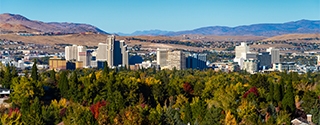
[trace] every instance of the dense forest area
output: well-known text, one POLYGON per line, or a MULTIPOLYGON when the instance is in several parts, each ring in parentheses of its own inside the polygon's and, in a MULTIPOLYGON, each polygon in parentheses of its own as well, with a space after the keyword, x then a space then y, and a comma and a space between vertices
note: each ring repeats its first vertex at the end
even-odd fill
POLYGON ((43 124, 54 125, 62 123, 66 125, 105 124, 133 125, 146 124, 154 125, 165 124, 181 125, 190 123, 195 125, 234 124, 259 125, 289 124, 292 119, 300 117, 305 119, 307 114, 313 114, 313 123, 320 124, 320 73, 309 73, 300 75, 296 73, 278 72, 274 72, 267 74, 249 74, 245 72, 216 72, 210 69, 205 71, 193 70, 171 70, 141 69, 137 71, 132 71, 126 68, 114 69, 105 68, 101 70, 93 69, 80 69, 73 71, 64 71, 56 72, 52 70, 50 71, 38 73, 35 64, 30 72, 25 72, 27 76, 18 76, 13 66, 2 67, 0 74, 0 78, 3 87, 9 88, 13 90, 7 103, 10 103, 10 107, 0 107, 1 123, 6 125, 11 124, 34 124, 39 125, 43 124))

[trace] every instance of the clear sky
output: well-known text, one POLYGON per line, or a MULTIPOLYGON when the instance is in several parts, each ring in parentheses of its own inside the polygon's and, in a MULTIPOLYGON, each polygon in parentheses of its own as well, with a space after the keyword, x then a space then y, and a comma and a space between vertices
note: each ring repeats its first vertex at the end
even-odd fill
POLYGON ((93 25, 107 32, 112 33, 118 32, 129 33, 139 30, 146 30, 157 29, 171 31, 189 30, 206 26, 231 26, 246 25, 258 23, 280 23, 301 20, 299 19, 320 20, 320 0, 0 0, 0 13, 7 13, 20 14, 30 19, 48 22, 66 22, 85 23, 93 25))

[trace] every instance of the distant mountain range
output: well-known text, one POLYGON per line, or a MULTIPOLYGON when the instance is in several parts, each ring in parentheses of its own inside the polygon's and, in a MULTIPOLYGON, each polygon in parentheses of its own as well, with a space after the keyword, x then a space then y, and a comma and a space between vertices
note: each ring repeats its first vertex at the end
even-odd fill
POLYGON ((3 32, 11 32, 9 31, 16 32, 51 32, 70 33, 75 33, 92 32, 104 34, 108 34, 106 32, 94 26, 88 24, 74 23, 68 23, 64 22, 60 23, 56 22, 51 22, 47 23, 39 21, 31 20, 21 15, 15 14, 3 13, 5 14, 0 14, 0 33, 3 32))
POLYGON ((116 33, 117 35, 124 36, 135 36, 148 35, 153 36, 166 35, 171 33, 175 33, 173 31, 169 31, 157 30, 146 30, 142 31, 136 31, 130 34, 120 33, 116 33))
POLYGON ((212 26, 199 28, 191 30, 182 31, 174 32, 157 30, 143 31, 138 31, 131 34, 123 34, 128 36, 145 35, 158 36, 156 35, 174 36, 190 34, 208 35, 227 36, 264 36, 268 37, 286 34, 299 33, 307 34, 308 33, 320 33, 320 21, 318 20, 313 21, 311 20, 298 20, 300 21, 296 21, 284 23, 280 23, 260 24, 246 25, 234 27, 218 26, 212 26))
MULTIPOLYGON (((234 27, 218 26, 212 26, 199 28, 191 30, 173 32, 173 31, 152 30, 138 31, 134 32, 130 34, 118 33, 114 33, 122 36, 138 36, 142 35, 155 36, 163 35, 161 36, 175 36, 192 34, 205 35, 228 36, 263 36, 268 37, 286 34, 300 33, 305 34, 309 34, 320 33, 320 20, 301 20, 297 21, 282 23, 256 24, 250 25, 246 25, 234 27)), ((63 23, 55 22, 47 22, 49 23, 39 21, 31 20, 21 15, 5 13, 6 14, 0 14, 0 33, 15 32, 51 32, 70 33, 74 33, 93 32, 103 34, 109 34, 104 31, 94 26, 87 24, 75 23, 71 23, 61 22, 63 23)))

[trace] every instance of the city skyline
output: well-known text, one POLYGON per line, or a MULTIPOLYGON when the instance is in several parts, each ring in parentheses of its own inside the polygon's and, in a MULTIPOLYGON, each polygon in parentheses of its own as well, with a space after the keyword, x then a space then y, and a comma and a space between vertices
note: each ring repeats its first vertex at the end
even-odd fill
POLYGON ((200 1, 190 0, 184 1, 180 0, 170 1, 149 1, 145 0, 135 1, 125 1, 127 0, 111 1, 108 0, 104 1, 100 0, 94 1, 64 1, 60 0, 52 1, 45 1, 27 0, 29 1, 17 0, 13 1, 9 0, 0 0, 0 13, 10 13, 23 15, 30 19, 31 19, 47 22, 65 22, 84 23, 93 25, 107 32, 112 33, 122 32, 123 33, 131 33, 140 30, 151 30, 156 29, 170 31, 190 30, 201 27, 210 26, 228 26, 232 27, 242 25, 248 25, 258 23, 281 23, 300 20, 302 19, 315 20, 320 20, 320 2, 317 0, 310 0, 306 2, 302 0, 286 1, 278 1, 272 0, 266 1, 258 1, 250 0, 245 2, 233 0, 223 1, 200 1))

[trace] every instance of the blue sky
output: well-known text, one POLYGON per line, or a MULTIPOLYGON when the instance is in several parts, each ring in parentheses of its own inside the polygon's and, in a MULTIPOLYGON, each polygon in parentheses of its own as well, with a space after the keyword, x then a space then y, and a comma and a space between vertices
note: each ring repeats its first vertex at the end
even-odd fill
POLYGON ((206 26, 229 26, 248 25, 258 23, 280 23, 304 19, 315 20, 320 20, 320 0, 49 0, 0 0, 0 13, 7 13, 20 14, 30 19, 48 22, 65 22, 86 23, 96 26, 105 31, 112 33, 117 32, 130 33, 139 30, 147 30, 156 29, 172 31, 189 30, 206 26))

